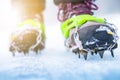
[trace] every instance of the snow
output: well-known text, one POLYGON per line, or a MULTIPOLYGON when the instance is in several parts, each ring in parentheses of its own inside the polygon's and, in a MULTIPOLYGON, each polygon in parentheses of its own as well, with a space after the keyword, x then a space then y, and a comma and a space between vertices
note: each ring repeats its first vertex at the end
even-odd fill
MULTIPOLYGON (((14 26, 8 22, 8 24, 6 24, 4 23, 10 19, 6 20, 6 17, 2 16, 0 16, 4 18, 1 21, 0 28, 0 39, 1 37, 0 44, 0 80, 114 80, 119 80, 120 78, 120 63, 119 46, 115 51, 114 49, 115 56, 113 59, 109 51, 105 52, 104 57, 103 59, 100 59, 99 55, 95 55, 93 56, 89 55, 88 58, 88 60, 84 60, 82 56, 79 60, 78 56, 67 50, 66 49, 64 46, 64 40, 60 30, 60 23, 56 21, 57 22, 54 22, 56 19, 50 17, 50 19, 51 19, 55 20, 52 22, 48 22, 50 21, 46 20, 47 17, 45 17, 46 23, 45 21, 45 23, 46 29, 47 40, 46 41, 46 47, 44 51, 37 55, 31 52, 29 55, 24 56, 23 54, 19 54, 15 57, 12 56, 12 53, 9 52, 9 36, 11 31, 13 30, 10 28, 14 26)), ((107 22, 113 23, 117 26, 118 30, 118 35, 120 32, 120 28, 119 30, 120 25, 119 21, 120 17, 119 13, 115 14, 105 15, 99 15, 99 16, 107 19, 109 21, 107 22)), ((120 41, 118 41, 118 46, 120 42, 120 41)))

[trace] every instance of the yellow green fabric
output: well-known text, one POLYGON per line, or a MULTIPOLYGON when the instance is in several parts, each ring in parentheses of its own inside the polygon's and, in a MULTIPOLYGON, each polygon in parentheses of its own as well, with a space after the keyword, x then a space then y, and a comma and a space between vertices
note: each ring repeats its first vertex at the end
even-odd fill
POLYGON ((28 25, 28 24, 34 27, 39 27, 42 31, 44 35, 44 37, 46 37, 45 33, 45 29, 44 24, 41 23, 33 19, 28 19, 24 21, 19 24, 18 23, 18 27, 23 27, 24 25, 28 25))
POLYGON ((68 19, 64 22, 61 24, 61 30, 64 37, 67 38, 69 37, 69 33, 71 29, 76 27, 80 27, 85 23, 88 21, 91 21, 101 23, 105 23, 105 19, 101 18, 98 18, 94 16, 86 14, 82 14, 84 15, 79 15, 75 17, 73 17, 69 19, 68 19))

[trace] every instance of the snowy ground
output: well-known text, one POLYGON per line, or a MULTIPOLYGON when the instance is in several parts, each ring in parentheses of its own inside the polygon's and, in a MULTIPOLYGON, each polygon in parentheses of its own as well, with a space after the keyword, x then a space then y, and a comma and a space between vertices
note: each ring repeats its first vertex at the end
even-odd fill
MULTIPOLYGON (((60 31, 59 23, 56 20, 55 24, 50 24, 50 22, 46 22, 45 25, 50 27, 46 27, 47 40, 46 43, 46 48, 41 54, 37 55, 31 53, 30 55, 25 56, 21 54, 16 56, 17 57, 12 57, 12 56, 8 49, 9 40, 9 36, 11 29, 10 27, 14 27, 8 22, 7 24, 6 21, 7 17, 1 16, 3 20, 1 20, 0 27, 0 51, 0 80, 114 80, 119 80, 120 78, 120 56, 119 52, 120 47, 113 52, 115 52, 115 56, 116 57, 112 58, 109 52, 106 52, 103 59, 100 59, 99 55, 95 55, 93 56, 89 55, 88 58, 89 59, 85 61, 83 58, 79 59, 76 55, 66 50, 63 44, 64 42, 63 38, 60 31)), ((109 15, 103 15, 99 16, 102 17, 107 18, 108 22, 114 23, 117 26, 118 30, 118 34, 120 34, 120 22, 119 24, 120 15, 118 14, 111 14, 109 15)), ((120 42, 120 41, 118 42, 119 44, 120 42)))

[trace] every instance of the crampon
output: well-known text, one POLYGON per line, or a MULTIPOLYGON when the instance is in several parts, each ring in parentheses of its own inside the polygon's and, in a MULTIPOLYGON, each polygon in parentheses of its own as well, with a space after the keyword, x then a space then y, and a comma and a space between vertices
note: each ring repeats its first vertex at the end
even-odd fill
MULTIPOLYGON (((116 31, 116 29, 112 27, 114 27, 114 25, 112 24, 107 23, 105 24, 93 25, 93 22, 92 25, 86 26, 88 27, 84 26, 83 26, 79 28, 74 28, 76 29, 71 30, 71 34, 69 38, 67 40, 66 38, 65 45, 66 46, 70 49, 72 50, 72 52, 79 55, 79 59, 81 54, 82 55, 83 55, 86 61, 88 53, 91 53, 91 55, 95 54, 99 54, 102 59, 103 57, 103 55, 105 51, 110 51, 110 52, 112 56, 113 57, 114 57, 114 53, 113 50, 117 48, 118 45, 117 44, 118 37, 116 31)), ((87 22, 86 24, 90 23, 91 22, 87 22)))
POLYGON ((18 11, 16 15, 18 16, 19 22, 16 26, 16 30, 12 32, 11 36, 10 37, 10 45, 9 49, 13 54, 14 56, 16 52, 21 53, 27 54, 28 53, 31 51, 35 52, 36 53, 37 53, 42 50, 44 49, 45 45, 45 39, 44 22, 42 13, 45 8, 45 0, 11 0, 11 5, 15 11, 18 11))
POLYGON ((79 55, 79 59, 81 54, 82 55, 83 55, 86 61, 87 57, 87 56, 90 52, 93 56, 93 54, 99 54, 102 59, 103 57, 103 55, 106 50, 107 52, 107 50, 111 52, 112 57, 114 57, 114 55, 113 50, 117 48, 118 45, 117 44, 118 36, 116 32, 117 29, 116 28, 114 25, 107 22, 106 21, 106 20, 102 18, 98 18, 94 16, 92 16, 93 14, 92 10, 97 10, 98 8, 98 6, 93 3, 96 0, 64 0, 66 1, 60 0, 54 0, 55 4, 58 5, 59 10, 58 12, 58 16, 57 16, 59 21, 62 22, 61 28, 62 32, 62 33, 66 40, 65 41, 65 46, 71 50, 72 50, 72 52, 79 55))
POLYGON ((11 39, 10 46, 9 50, 13 53, 14 56, 16 52, 22 53, 23 52, 25 54, 30 53, 28 52, 32 51, 36 53, 38 53, 38 51, 40 51, 44 49, 45 45, 45 38, 44 34, 40 28, 38 27, 33 26, 29 25, 26 25, 18 28, 16 28, 18 29, 14 31, 11 35, 11 39))

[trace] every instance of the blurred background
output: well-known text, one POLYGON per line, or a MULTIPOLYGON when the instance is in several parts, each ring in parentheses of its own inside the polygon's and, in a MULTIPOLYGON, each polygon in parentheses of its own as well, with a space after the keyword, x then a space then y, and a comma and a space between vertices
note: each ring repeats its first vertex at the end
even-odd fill
MULTIPOLYGON (((100 14, 102 18, 102 15, 117 14, 119 14, 120 12, 120 0, 96 0, 96 2, 95 2, 98 6, 99 7, 98 11, 94 11, 96 16, 100 16, 100 14)), ((57 10, 58 12, 57 7, 56 5, 55 7, 53 0, 47 0, 46 9, 44 12, 45 19, 46 21, 45 20, 46 24, 50 23, 48 24, 52 23, 50 24, 53 25, 58 21, 56 16, 57 14, 57 10)))
MULTIPOLYGON (((103 15, 107 14, 107 15, 111 14, 120 13, 120 8, 119 10, 120 5, 118 4, 120 4, 120 0, 97 0, 94 2, 98 5, 99 9, 98 11, 94 11, 96 16, 97 15, 100 16, 98 15, 103 15)), ((57 6, 55 5, 54 4, 53 0, 46 0, 46 8, 43 13, 44 15, 46 25, 47 24, 54 25, 57 21, 58 23, 57 16, 56 18, 57 13, 58 9, 57 11, 57 6)), ((1 15, 0 15, 2 18, 0 19, 2 19, 6 16, 2 16, 2 15, 6 15, 4 14, 9 15, 11 13, 10 8, 10 0, 0 0, 0 9, 1 15)))
POLYGON ((99 9, 97 13, 98 14, 107 14, 116 13, 120 13, 120 8, 119 10, 120 5, 118 4, 120 4, 120 0, 113 0, 115 1, 111 0, 96 0, 97 5, 98 3, 99 9))

